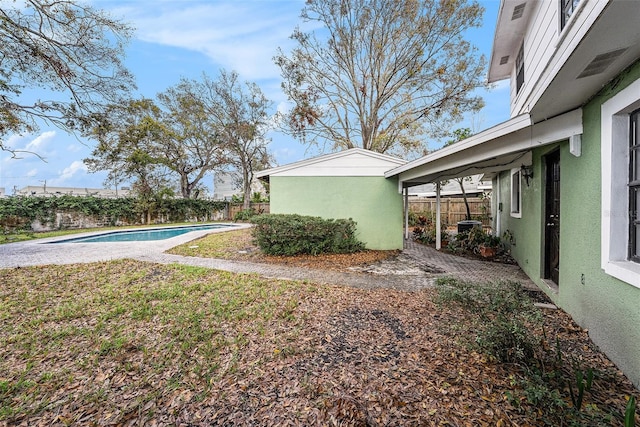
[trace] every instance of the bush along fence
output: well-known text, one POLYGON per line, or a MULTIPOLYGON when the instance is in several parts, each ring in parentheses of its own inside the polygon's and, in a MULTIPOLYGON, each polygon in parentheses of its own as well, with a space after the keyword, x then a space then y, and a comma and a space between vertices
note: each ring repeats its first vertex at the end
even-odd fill
POLYGON ((183 199, 166 199, 143 203, 137 198, 119 198, 113 199, 90 196, 83 197, 79 196, 62 195, 53 197, 41 197, 21 196, 0 198, 0 229, 6 233, 16 230, 41 231, 60 229, 89 228, 106 226, 177 222, 223 220, 228 209, 228 203, 218 201, 183 199))
MULTIPOLYGON (((441 201, 441 223, 446 226, 455 226, 458 222, 466 219, 466 208, 463 198, 443 198, 441 201)), ((435 221, 436 209, 436 203, 435 199, 414 199, 409 201, 410 226, 416 225, 414 220, 420 216, 424 216, 435 221)), ((483 227, 491 227, 490 202, 490 198, 468 198, 469 207, 472 219, 477 220, 482 222, 483 227)))
POLYGON ((236 221, 245 221, 250 220, 250 218, 256 215, 266 214, 270 213, 270 204, 266 202, 262 202, 256 203, 252 202, 249 209, 243 209, 243 205, 240 201, 240 203, 229 203, 225 212, 225 219, 230 219, 236 221))

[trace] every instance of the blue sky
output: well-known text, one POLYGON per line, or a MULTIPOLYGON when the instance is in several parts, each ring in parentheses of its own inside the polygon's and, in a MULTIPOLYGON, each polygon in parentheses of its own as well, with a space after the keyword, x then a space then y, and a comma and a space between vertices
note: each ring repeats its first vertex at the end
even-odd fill
MULTIPOLYGON (((95 0, 94 5, 135 26, 136 32, 126 51, 126 64, 136 77, 139 96, 152 97, 177 83, 181 77, 198 78, 204 72, 215 79, 221 68, 237 71, 242 80, 256 82, 269 99, 273 100, 274 110, 286 104, 286 98, 280 89, 280 74, 272 59, 278 47, 286 51, 293 46, 289 37, 295 27, 302 24, 299 16, 305 0, 169 0, 165 1, 139 0, 118 1, 114 0, 95 0)), ((8 153, 0 152, 0 187, 4 187, 7 194, 26 186, 56 186, 90 188, 103 188, 104 173, 89 174, 81 161, 90 155, 93 141, 83 141, 56 128, 43 127, 37 134, 9 137, 6 143, 15 149, 37 152, 46 161, 27 153, 19 159, 12 159, 8 153)), ((509 91, 507 81, 499 84, 489 91, 480 91, 487 105, 481 112, 467 118, 459 127, 468 127, 477 132, 509 119, 509 91)), ((272 132, 270 149, 279 165, 285 164, 318 154, 314 149, 309 149, 284 134, 272 132)), ((484 27, 469 32, 469 38, 489 60, 499 5, 499 0, 485 0, 480 2, 485 8, 484 27)), ((429 148, 438 148, 432 143, 429 148)))

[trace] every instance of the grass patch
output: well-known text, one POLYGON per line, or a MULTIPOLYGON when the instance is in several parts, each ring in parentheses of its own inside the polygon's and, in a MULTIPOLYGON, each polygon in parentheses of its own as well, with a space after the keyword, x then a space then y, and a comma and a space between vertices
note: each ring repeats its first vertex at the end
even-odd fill
MULTIPOLYGON (((94 381, 97 386, 88 388, 73 397, 77 405, 91 405, 116 399, 117 389, 97 387, 104 382, 108 371, 110 377, 118 372, 138 372, 143 374, 131 377, 128 387, 135 390, 136 398, 146 402, 168 385, 163 377, 170 371, 172 380, 182 388, 196 391, 213 378, 219 378, 225 369, 231 369, 258 331, 278 329, 285 336, 294 331, 297 323, 293 305, 300 288, 298 284, 279 281, 266 281, 252 275, 236 275, 188 266, 160 266, 130 261, 117 261, 90 265, 43 267, 0 271, 0 282, 6 284, 2 290, 4 312, 0 335, 1 349, 0 376, 0 420, 10 421, 42 411, 40 402, 51 401, 54 409, 64 407, 64 399, 46 385, 62 370, 72 373, 61 389, 77 386, 80 378, 94 381), (147 391, 147 383, 156 381, 158 385, 147 391), (16 370, 16 365, 25 366, 29 369, 16 370), (289 295, 282 302, 279 295, 289 295)), ((308 286, 306 292, 316 292, 308 286)))
POLYGON ((251 229, 243 229, 227 231, 220 233, 212 233, 203 237, 175 247, 167 251, 168 253, 185 256, 227 259, 233 259, 242 258, 242 255, 250 256, 249 252, 253 249, 253 239, 251 235, 251 229), (245 250, 246 254, 238 253, 245 250))
MULTIPOLYGON (((579 375, 558 392, 548 386, 556 380, 543 370, 538 377, 526 375, 520 363, 499 364, 472 348, 459 345, 460 337, 447 326, 469 317, 467 307, 483 313, 477 300, 443 308, 434 305, 434 290, 411 293, 384 289, 370 290, 326 286, 227 273, 202 268, 122 260, 92 264, 0 269, 2 313, 0 320, 0 424, 22 425, 353 425, 570 425, 568 387, 573 387, 576 399, 582 396, 582 420, 602 422, 605 412, 613 425, 620 425, 628 399, 637 392, 560 310, 544 320, 550 341, 552 327, 574 341, 561 349, 566 361, 577 357, 598 368, 591 384, 581 393, 579 375)), ((515 302, 505 313, 525 307, 515 302)))

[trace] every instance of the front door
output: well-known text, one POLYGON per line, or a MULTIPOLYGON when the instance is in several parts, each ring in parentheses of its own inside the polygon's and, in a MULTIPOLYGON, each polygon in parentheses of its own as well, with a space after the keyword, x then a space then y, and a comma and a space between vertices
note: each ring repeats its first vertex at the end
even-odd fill
POLYGON ((557 150, 546 156, 545 213, 545 265, 544 278, 549 279, 558 285, 559 281, 559 255, 560 233, 560 152, 557 150))

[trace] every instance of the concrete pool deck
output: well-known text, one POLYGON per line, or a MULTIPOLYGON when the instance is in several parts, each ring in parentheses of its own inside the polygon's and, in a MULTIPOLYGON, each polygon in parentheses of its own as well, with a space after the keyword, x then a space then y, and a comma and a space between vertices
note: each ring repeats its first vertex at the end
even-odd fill
MULTIPOLYGON (((345 285, 367 289, 386 288, 414 291, 433 286, 438 277, 451 276, 466 280, 481 282, 503 280, 519 281, 528 288, 537 288, 518 266, 465 258, 443 253, 410 240, 405 242, 405 248, 396 260, 366 269, 358 269, 347 273, 286 266, 209 258, 188 257, 163 253, 169 249, 211 233, 224 232, 227 228, 212 230, 200 230, 163 240, 131 242, 77 243, 49 243, 67 239, 71 236, 36 240, 0 245, 0 268, 10 268, 57 264, 70 264, 100 262, 127 258, 148 262, 166 264, 179 264, 210 268, 237 273, 252 273, 271 278, 306 280, 318 283, 345 285)), ((246 224, 233 224, 240 228, 251 227, 246 224)), ((101 233, 95 232, 81 235, 92 235, 101 233)))

